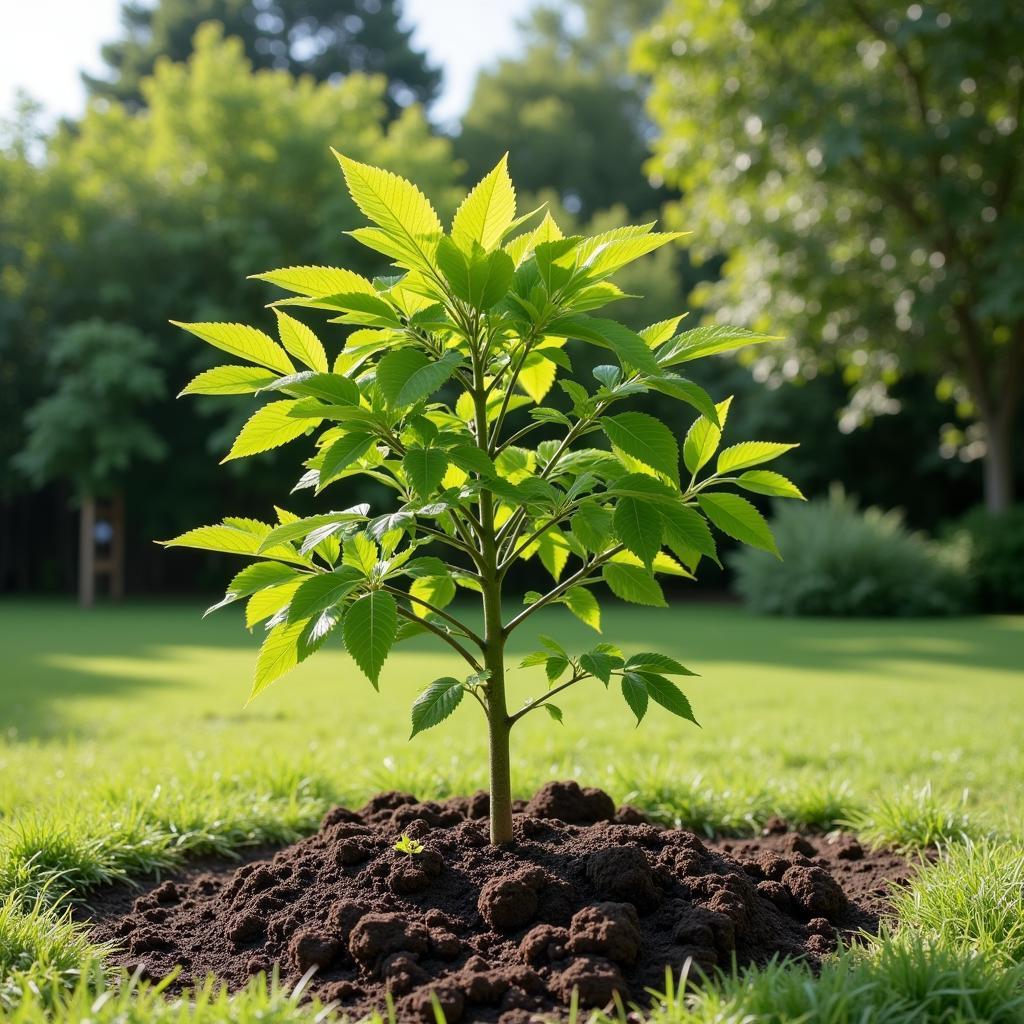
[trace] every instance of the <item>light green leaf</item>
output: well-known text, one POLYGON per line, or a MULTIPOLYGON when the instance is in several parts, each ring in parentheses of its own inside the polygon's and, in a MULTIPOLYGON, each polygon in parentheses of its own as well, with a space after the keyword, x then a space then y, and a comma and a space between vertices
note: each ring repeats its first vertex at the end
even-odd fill
POLYGON ((578 586, 570 589, 563 595, 562 601, 578 619, 599 633, 601 632, 601 615, 599 603, 592 593, 586 587, 578 586))
POLYGON ((659 584, 643 567, 613 562, 609 562, 602 568, 602 577, 616 596, 627 602, 652 607, 667 607, 663 592, 659 584))
POLYGON ((471 254, 464 253, 451 239, 445 238, 440 241, 437 251, 437 263, 455 295, 478 310, 486 310, 504 298, 512 281, 515 268, 511 257, 500 249, 486 254, 479 245, 471 254))
POLYGON ((370 577, 380 557, 379 549, 375 543, 368 537, 361 533, 350 538, 344 545, 343 564, 358 569, 366 579, 370 577))
POLYGON ((330 572, 315 575, 305 580, 295 593, 289 606, 288 621, 294 622, 300 619, 308 619, 336 605, 362 582, 363 576, 358 570, 350 566, 343 566, 330 572))
POLYGON ((719 427, 703 416, 692 424, 685 438, 683 448, 683 459, 687 469, 694 475, 709 462, 717 450, 726 421, 732 398, 731 396, 715 406, 718 414, 719 427))
POLYGON ((658 362, 663 366, 670 366, 702 357, 735 349, 749 345, 781 340, 778 336, 773 336, 751 331, 747 328, 710 325, 705 325, 679 335, 664 345, 657 353, 658 362))
POLYGON ((271 531, 268 525, 260 532, 225 524, 218 524, 196 528, 168 541, 160 542, 167 547, 185 547, 218 552, 255 556, 309 566, 310 559, 299 556, 290 545, 280 543, 265 549, 261 546, 263 539, 271 531))
POLYGON ((686 314, 681 315, 650 325, 639 332, 641 336, 650 347, 656 348, 674 335, 679 324, 686 314))
POLYGON ((648 706, 648 691, 644 681, 631 674, 625 674, 621 680, 621 688, 624 699, 636 717, 638 726, 646 714, 648 706))
POLYGON ((245 624, 250 630, 256 625, 264 620, 276 615, 288 606, 295 592, 302 583, 301 577, 286 582, 268 587, 254 593, 248 600, 245 611, 245 624))
POLYGON ((279 380, 278 376, 259 367, 234 365, 225 365, 211 368, 197 375, 183 388, 178 397, 188 394, 217 395, 226 395, 254 393, 279 380))
POLYGON ((186 323, 170 321, 174 325, 182 328, 210 344, 233 355, 284 374, 293 373, 295 368, 283 349, 268 335, 258 329, 238 323, 186 323))
POLYGON ((204 617, 212 612, 265 588, 296 579, 300 575, 296 569, 276 561, 257 562, 246 567, 234 576, 226 589, 225 597, 219 602, 213 605, 204 612, 204 617))
POLYGON ((283 346, 292 356, 313 370, 322 373, 327 373, 329 368, 327 358, 322 344, 311 329, 303 323, 279 310, 275 310, 278 321, 278 331, 283 346))
POLYGON ((633 497, 626 497, 618 499, 614 514, 614 527, 619 540, 649 568, 654 558, 661 549, 663 533, 663 520, 657 508, 654 504, 633 497))
POLYGON ((541 403, 555 382, 557 371, 556 364, 535 351, 529 354, 517 379, 517 385, 523 389, 535 403, 541 403))
MULTIPOLYGON (((275 379, 267 390, 279 391, 283 390, 302 397, 316 398, 335 406, 359 406, 360 396, 358 385, 351 379, 338 373, 303 371, 299 373, 275 379)), ((333 415, 334 409, 324 411, 333 415)))
POLYGON ((760 470, 753 470, 742 473, 737 480, 738 485, 751 492, 772 496, 805 500, 804 496, 797 486, 785 477, 775 472, 760 470))
POLYGON ((253 684, 248 700, 252 701, 270 684, 300 663, 302 659, 300 651, 300 638, 307 623, 303 621, 291 623, 281 623, 269 631, 258 653, 253 684))
POLYGON ((412 724, 411 739, 421 732, 439 724, 451 715, 460 703, 465 691, 462 682, 453 677, 444 677, 434 681, 421 692, 412 706, 412 724))
POLYGON ((579 265, 588 280, 594 280, 610 275, 622 267, 670 242, 682 237, 684 233, 679 232, 657 233, 631 226, 613 230, 586 240, 580 247, 579 265))
POLYGON ((579 314, 558 318, 546 328, 548 334, 561 337, 576 338, 612 350, 623 364, 648 373, 657 373, 659 368, 654 355, 642 337, 616 321, 579 314))
POLYGON ((601 420, 601 427, 613 445, 644 464, 665 475, 678 484, 679 480, 678 462, 679 458, 678 444, 668 427, 652 416, 638 412, 626 412, 615 416, 607 417, 601 420))
POLYGON ((496 166, 470 192, 459 207, 453 220, 451 234, 452 240, 467 253, 472 251, 472 246, 475 241, 488 251, 496 246, 515 218, 516 197, 514 188, 507 169, 507 153, 496 166))
POLYGON ((425 601, 437 608, 444 608, 451 603, 456 594, 456 585, 451 576, 446 573, 441 575, 421 577, 414 579, 409 588, 412 610, 418 618, 428 618, 434 613, 419 601, 425 601))
POLYGON ((535 543, 541 562, 556 582, 559 580, 570 555, 571 551, 567 540, 557 529, 553 528, 542 534, 535 543))
POLYGON ((378 590, 357 599, 351 606, 344 619, 344 634, 345 646, 374 687, 378 688, 380 670, 395 639, 397 628, 397 605, 390 593, 378 590))
POLYGON ((341 165, 350 194, 358 207, 370 221, 377 225, 398 248, 407 261, 421 269, 431 270, 436 242, 442 232, 440 220, 428 200, 414 184, 388 171, 355 161, 334 151, 341 165))
POLYGON ((259 549, 261 554, 274 545, 305 539, 314 530, 325 525, 359 521, 365 518, 370 506, 366 504, 361 504, 340 512, 331 512, 287 521, 272 530, 265 536, 259 549))
POLYGON ((371 295, 376 294, 370 281, 351 271, 339 268, 306 265, 289 267, 253 275, 250 278, 268 282, 286 290, 307 296, 323 296, 358 291, 371 295))
POLYGON ((751 441, 737 444, 723 450, 719 455, 717 465, 717 472, 722 475, 773 460, 799 445, 758 441, 751 441))
POLYGON ((269 403, 256 411, 242 427, 229 452, 221 462, 225 462, 263 452, 278 447, 303 435, 316 425, 316 421, 309 418, 295 418, 289 415, 299 400, 281 400, 269 403))
POLYGON ((770 529, 762 514, 747 500, 737 495, 726 493, 705 493, 697 496, 701 508, 714 525, 729 536, 753 547, 767 551, 781 558, 770 529))
POLYGON ((457 352, 448 351, 439 360, 433 360, 415 348, 404 348, 384 356, 378 364, 376 378, 382 394, 389 405, 400 407, 408 406, 430 396, 448 380, 462 361, 457 352))
POLYGON ((403 467, 416 493, 423 499, 432 496, 446 473, 448 466, 448 457, 442 449, 411 446, 407 450, 402 460, 403 467))

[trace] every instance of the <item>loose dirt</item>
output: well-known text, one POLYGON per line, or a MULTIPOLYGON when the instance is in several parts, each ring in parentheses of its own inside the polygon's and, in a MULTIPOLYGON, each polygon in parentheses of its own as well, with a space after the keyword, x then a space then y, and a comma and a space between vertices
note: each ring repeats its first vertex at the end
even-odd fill
POLYGON ((631 807, 617 810, 607 793, 556 781, 516 808, 514 844, 496 849, 488 845, 486 793, 436 804, 399 792, 382 793, 357 812, 338 807, 327 815, 318 834, 232 869, 200 865, 127 901, 124 890, 107 891, 86 907, 94 937, 117 944, 113 962, 157 979, 179 966, 178 989, 213 973, 235 990, 255 974, 277 966, 284 982, 294 984, 315 967, 307 989, 357 1019, 393 997, 400 1021, 433 1021, 432 996, 437 998, 450 1024, 467 1020, 523 1024, 539 1013, 562 1013, 577 989, 582 1007, 605 1007, 617 992, 624 1002, 650 1003, 644 989, 663 987, 666 967, 678 973, 689 959, 702 970, 764 962, 774 956, 800 957, 815 963, 835 949, 838 939, 877 929, 889 882, 906 880, 911 868, 894 854, 869 854, 850 836, 809 837, 777 830, 759 839, 704 842, 693 833, 650 826, 631 807), (402 833, 422 843, 423 851, 412 856, 393 849, 402 833))

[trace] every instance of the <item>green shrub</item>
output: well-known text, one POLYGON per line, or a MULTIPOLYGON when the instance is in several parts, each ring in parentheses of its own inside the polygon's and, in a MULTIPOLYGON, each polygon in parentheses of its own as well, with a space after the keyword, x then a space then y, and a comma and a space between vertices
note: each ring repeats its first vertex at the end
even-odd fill
POLYGON ((835 488, 829 498, 801 505, 777 507, 772 525, 783 562, 755 551, 738 552, 730 561, 736 575, 734 587, 752 609, 767 614, 853 616, 915 616, 953 614, 965 609, 966 577, 954 549, 941 549, 905 528, 899 511, 859 510, 854 500, 835 488))
POLYGON ((1024 610, 1024 506, 1017 506, 1003 513, 992 513, 983 508, 977 508, 961 519, 953 533, 953 540, 963 543, 967 551, 968 572, 973 600, 978 610, 993 612, 1020 612, 1024 610))

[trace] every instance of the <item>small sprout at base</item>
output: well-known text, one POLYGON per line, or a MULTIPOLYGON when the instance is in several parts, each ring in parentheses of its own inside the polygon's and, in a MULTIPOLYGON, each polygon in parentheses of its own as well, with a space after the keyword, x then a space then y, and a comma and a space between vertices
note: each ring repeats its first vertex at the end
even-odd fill
POLYGON ((425 848, 423 844, 403 833, 400 838, 394 845, 394 849, 399 852, 411 856, 415 856, 423 853, 425 848))

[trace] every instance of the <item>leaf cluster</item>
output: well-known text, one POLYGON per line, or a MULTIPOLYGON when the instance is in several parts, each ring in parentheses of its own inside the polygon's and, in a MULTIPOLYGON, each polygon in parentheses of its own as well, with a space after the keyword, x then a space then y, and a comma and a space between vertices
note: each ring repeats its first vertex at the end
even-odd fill
MULTIPOLYGON (((180 324, 233 359, 192 379, 182 394, 248 394, 268 397, 244 425, 224 460, 243 458, 305 438, 307 451, 295 488, 342 496, 354 476, 370 477, 394 495, 389 508, 354 505, 301 518, 279 507, 275 524, 237 517, 191 531, 166 543, 236 553, 257 559, 235 576, 218 606, 245 600, 247 625, 264 624, 267 634, 258 656, 253 696, 336 635, 375 688, 389 650, 408 637, 429 631, 460 654, 470 669, 466 679, 441 678, 425 689, 412 709, 413 735, 448 718, 467 693, 489 711, 492 663, 486 657, 538 609, 557 603, 600 632, 599 584, 627 603, 665 606, 660 576, 693 577, 703 557, 718 561, 715 531, 777 555, 770 529, 754 505, 737 491, 799 498, 790 481, 761 467, 793 446, 764 441, 720 447, 730 401, 717 402, 683 373, 691 361, 771 338, 740 328, 705 326, 680 331, 681 316, 636 332, 597 311, 625 296, 612 279, 619 269, 680 237, 645 225, 619 228, 591 237, 565 236, 544 209, 517 216, 515 192, 503 160, 467 195, 446 232, 430 202, 411 181, 338 154, 350 195, 370 223, 349 234, 393 263, 395 274, 371 280, 343 268, 297 265, 254 275, 286 293, 273 304, 277 337, 241 323, 180 324), (516 561, 537 559, 552 580, 546 593, 527 593, 524 610, 481 636, 451 609, 460 590, 499 605, 503 580, 516 561), (697 414, 682 442, 664 422, 632 407, 653 390, 677 399, 697 414), (331 356, 316 332, 295 314, 309 309, 350 330, 340 351, 331 356), (607 359, 586 383, 572 377, 575 344, 598 347, 607 359)), ((606 644, 574 659, 551 640, 541 661, 555 690, 591 677, 617 683, 639 722, 651 701, 693 721, 689 703, 668 676, 689 674, 674 660, 652 654, 627 657, 606 644)), ((548 694, 527 704, 512 720, 539 706, 561 719, 548 694)))

